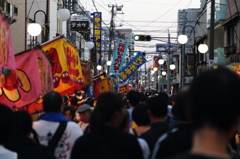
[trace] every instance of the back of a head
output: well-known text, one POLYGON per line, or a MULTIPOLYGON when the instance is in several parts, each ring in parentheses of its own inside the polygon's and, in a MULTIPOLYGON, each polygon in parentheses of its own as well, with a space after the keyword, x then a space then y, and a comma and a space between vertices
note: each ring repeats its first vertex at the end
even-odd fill
POLYGON ((157 118, 162 118, 166 116, 168 111, 168 101, 166 100, 167 99, 161 96, 155 96, 157 97, 153 97, 148 100, 147 105, 148 103, 148 108, 152 115, 157 118))
MULTIPOLYGON (((126 128, 128 123, 129 123, 129 113, 125 108, 123 114, 123 119, 121 125, 120 123, 119 129, 124 130, 124 132, 126 128)), ((129 127, 128 128, 129 130, 129 127)))
POLYGON ((32 129, 32 121, 31 117, 27 112, 23 111, 18 111, 14 112, 15 123, 15 127, 14 134, 18 136, 28 136, 32 129))
POLYGON ((138 126, 145 126, 149 124, 150 124, 150 120, 148 114, 148 108, 147 104, 141 104, 137 105, 133 110, 132 115, 133 120, 135 121, 138 126))
POLYGON ((5 105, 4 104, 0 104, 0 145, 3 145, 10 136, 11 135, 13 134, 14 126, 14 120, 13 111, 5 105))
POLYGON ((233 127, 237 120, 240 115, 240 109, 239 105, 240 101, 240 80, 237 75, 233 73, 229 70, 225 68, 217 68, 219 69, 208 71, 203 73, 195 79, 191 86, 189 94, 190 100, 190 105, 192 117, 194 122, 197 129, 199 129, 205 126, 208 126, 223 132, 227 132, 233 127))
POLYGON ((43 108, 44 112, 51 112, 60 113, 61 109, 61 107, 63 104, 63 99, 60 93, 52 91, 50 92, 48 92, 43 98, 43 108))
POLYGON ((135 106, 139 104, 141 99, 141 96, 139 92, 133 91, 129 91, 127 94, 127 99, 132 106, 135 106))
POLYGON ((186 86, 177 94, 175 102, 175 104, 172 109, 172 112, 175 117, 177 117, 182 121, 190 121, 191 119, 189 103, 189 97, 188 95, 190 87, 186 86))
POLYGON ((91 133, 96 137, 101 137, 97 135, 99 134, 97 133, 101 133, 101 130, 105 122, 110 122, 113 116, 116 111, 121 111, 123 108, 123 102, 121 98, 117 94, 110 92, 105 92, 107 93, 102 93, 98 98, 96 106, 94 110, 91 115, 90 122, 90 133, 91 133))
POLYGON ((163 92, 161 92, 157 95, 164 98, 168 101, 169 101, 169 97, 167 93, 163 92))

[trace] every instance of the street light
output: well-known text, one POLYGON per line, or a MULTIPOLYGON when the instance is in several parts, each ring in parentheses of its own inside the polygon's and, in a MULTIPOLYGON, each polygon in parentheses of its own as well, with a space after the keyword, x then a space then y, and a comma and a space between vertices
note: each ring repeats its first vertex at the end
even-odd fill
POLYGON ((102 68, 101 64, 100 66, 99 64, 97 67, 97 70, 101 70, 102 68))
POLYGON ((158 62, 160 65, 164 64, 164 60, 163 59, 159 59, 158 62))
POLYGON ((155 72, 159 69, 156 67, 154 67, 153 70, 155 72))
POLYGON ((92 41, 88 41, 86 44, 86 46, 88 49, 92 49, 94 47, 94 43, 92 41))
POLYGON ((201 44, 198 46, 198 50, 199 52, 204 54, 205 53, 208 51, 208 46, 205 44, 201 44))
POLYGON ((57 11, 57 16, 59 20, 63 21, 67 21, 70 17, 70 11, 69 10, 65 8, 62 8, 57 11))
POLYGON ((38 23, 31 23, 28 25, 27 32, 32 36, 36 36, 40 35, 40 34, 42 30, 41 25, 38 23))
POLYGON ((164 77, 166 75, 166 71, 163 71, 162 74, 164 77))
POLYGON ((111 63, 111 61, 107 61, 107 65, 110 66, 111 66, 112 61, 111 63))
POLYGON ((170 67, 171 70, 174 70, 176 68, 175 64, 171 64, 170 67))
POLYGON ((178 38, 178 42, 181 44, 186 44, 188 40, 188 37, 185 35, 179 35, 178 38))

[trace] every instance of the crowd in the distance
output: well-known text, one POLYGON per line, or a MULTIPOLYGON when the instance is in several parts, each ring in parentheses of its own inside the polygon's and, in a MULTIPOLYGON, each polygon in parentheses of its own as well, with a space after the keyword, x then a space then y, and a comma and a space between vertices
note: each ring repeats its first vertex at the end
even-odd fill
POLYGON ((91 98, 78 107, 74 106, 63 106, 63 98, 58 92, 49 92, 43 98, 43 103, 44 113, 39 116, 36 120, 32 121, 31 116, 27 113, 23 111, 13 111, 3 104, 0 104, 0 159, 111 159, 159 159, 163 158, 184 159, 227 159, 239 157, 237 146, 239 142, 237 127, 240 121, 240 80, 237 75, 224 68, 218 68, 218 69, 206 71, 197 77, 192 84, 186 87, 182 88, 174 99, 163 93, 139 93, 135 91, 131 91, 126 94, 118 94, 110 92, 103 93, 98 97, 96 103, 91 98))

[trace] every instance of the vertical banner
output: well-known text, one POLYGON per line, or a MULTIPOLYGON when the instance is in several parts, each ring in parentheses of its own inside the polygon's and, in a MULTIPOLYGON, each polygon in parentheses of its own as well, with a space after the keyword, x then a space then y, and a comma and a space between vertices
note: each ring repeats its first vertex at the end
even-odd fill
POLYGON ((122 39, 118 39, 117 44, 115 48, 112 64, 110 68, 110 73, 119 74, 119 72, 121 69, 124 62, 125 57, 128 47, 130 43, 130 42, 127 41, 122 39))
POLYGON ((83 79, 81 65, 77 49, 69 43, 63 38, 59 38, 54 40, 47 43, 43 44, 42 48, 46 55, 52 60, 51 63, 51 67, 53 79, 54 91, 61 93, 64 97, 67 94, 71 94, 77 89, 82 89, 84 86, 84 81, 83 79))
POLYGON ((94 41, 96 46, 97 56, 97 61, 98 65, 101 65, 101 27, 102 17, 102 13, 100 12, 94 12, 93 15, 93 31, 94 41))
POLYGON ((120 77, 124 82, 128 80, 130 76, 136 72, 138 68, 140 68, 146 61, 146 60, 142 54, 140 53, 134 57, 121 71, 120 73, 120 77))
POLYGON ((0 97, 1 95, 1 88, 4 88, 10 91, 17 88, 17 87, 19 83, 17 77, 16 67, 14 53, 12 41, 12 37, 11 30, 8 20, 5 18, 3 14, 0 14, 0 97))

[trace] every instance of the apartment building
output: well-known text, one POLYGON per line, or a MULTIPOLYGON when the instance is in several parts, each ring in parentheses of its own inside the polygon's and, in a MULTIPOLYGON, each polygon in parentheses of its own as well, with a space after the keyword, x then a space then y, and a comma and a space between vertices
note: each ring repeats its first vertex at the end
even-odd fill
POLYGON ((4 12, 5 12, 12 18, 16 20, 12 25, 11 23, 12 39, 13 43, 14 51, 15 54, 21 52, 25 50, 25 41, 26 25, 25 1, 21 0, 11 0, 5 1, 7 0, 1 0, 0 5, 0 6, 4 12))

